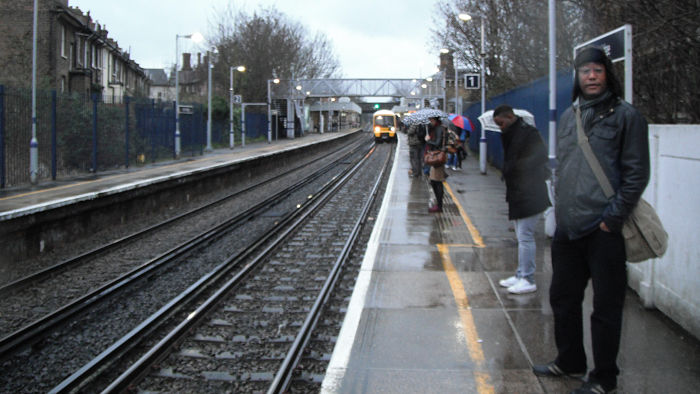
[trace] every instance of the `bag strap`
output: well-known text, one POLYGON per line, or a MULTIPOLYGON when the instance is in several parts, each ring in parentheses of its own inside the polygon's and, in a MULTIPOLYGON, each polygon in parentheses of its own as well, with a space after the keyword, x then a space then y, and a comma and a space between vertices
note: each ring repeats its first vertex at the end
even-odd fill
POLYGON ((582 150, 587 161, 605 194, 606 198, 612 197, 615 193, 613 188, 608 178, 605 174, 599 162, 592 149, 587 137, 583 131, 580 107, 577 107, 575 112, 576 114, 576 120, 578 144, 582 150))

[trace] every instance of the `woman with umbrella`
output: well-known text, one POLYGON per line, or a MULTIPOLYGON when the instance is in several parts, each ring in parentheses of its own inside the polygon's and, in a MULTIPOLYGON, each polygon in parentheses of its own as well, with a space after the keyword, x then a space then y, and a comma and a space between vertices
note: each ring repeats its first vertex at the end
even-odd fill
MULTIPOLYGON (((429 213, 435 213, 442 212, 444 191, 443 183, 446 179, 445 167, 443 163, 442 165, 431 167, 429 176, 430 182, 434 192, 436 200, 435 204, 429 208, 429 213)), ((427 150, 444 150, 444 143, 443 139, 446 138, 446 131, 441 122, 439 116, 431 116, 429 119, 430 125, 426 136, 427 150)))

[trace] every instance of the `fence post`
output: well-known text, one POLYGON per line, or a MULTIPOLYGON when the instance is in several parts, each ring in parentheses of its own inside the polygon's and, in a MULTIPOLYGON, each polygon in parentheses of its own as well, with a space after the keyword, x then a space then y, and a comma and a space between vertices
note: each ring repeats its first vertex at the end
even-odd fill
POLYGON ((57 122, 57 94, 56 90, 52 90, 51 95, 52 100, 51 103, 51 174, 52 180, 56 180, 57 174, 57 130, 56 126, 57 122))
POLYGON ((92 169, 93 173, 97 173, 97 140, 98 136, 97 131, 97 123, 98 119, 97 112, 97 94, 92 94, 93 108, 93 133, 92 140, 93 144, 92 151, 92 169))
POLYGON ((5 172, 5 119, 4 96, 4 85, 0 85, 0 188, 5 188, 6 183, 5 172))
POLYGON ((128 170, 129 166, 129 105, 130 99, 129 95, 124 97, 125 109, 125 162, 125 166, 128 170))
MULTIPOLYGON (((178 135, 179 129, 179 121, 180 121, 176 102, 173 102, 173 113, 175 120, 175 124, 176 132, 175 130, 176 140, 182 136, 178 135)), ((175 161, 178 157, 178 153, 179 155, 178 149, 181 148, 177 146, 179 142, 175 141, 174 143, 173 150, 173 158, 175 161)))
POLYGON ((160 115, 158 123, 155 120, 155 99, 151 99, 151 105, 150 128, 149 128, 151 147, 151 159, 152 163, 156 163, 156 152, 155 148, 156 144, 157 132, 160 128, 160 115))

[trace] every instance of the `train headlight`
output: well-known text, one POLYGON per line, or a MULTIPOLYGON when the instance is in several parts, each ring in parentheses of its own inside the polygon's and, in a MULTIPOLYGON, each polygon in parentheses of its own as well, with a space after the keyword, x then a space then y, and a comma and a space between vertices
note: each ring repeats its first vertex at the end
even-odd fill
POLYGON ((381 132, 381 128, 380 126, 376 126, 374 129, 375 133, 379 133, 381 132))
POLYGON ((393 132, 395 131, 395 127, 391 127, 390 129, 392 133, 393 132))

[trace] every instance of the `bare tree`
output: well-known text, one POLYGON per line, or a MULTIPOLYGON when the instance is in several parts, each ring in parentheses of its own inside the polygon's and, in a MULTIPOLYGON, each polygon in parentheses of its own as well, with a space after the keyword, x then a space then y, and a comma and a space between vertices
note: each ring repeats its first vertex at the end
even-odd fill
POLYGON ((596 33, 591 36, 598 35, 627 23, 631 24, 633 29, 633 47, 634 99, 635 103, 650 121, 656 123, 700 123, 700 96, 698 92, 700 85, 700 0, 624 0, 613 2, 601 0, 572 0, 582 11, 582 20, 596 33))
MULTIPOLYGON (((489 95, 495 95, 532 80, 546 75, 548 60, 548 35, 547 0, 457 0, 457 1, 439 1, 433 31, 433 44, 437 47, 446 47, 452 50, 459 66, 477 72, 480 68, 481 22, 478 18, 483 16, 485 24, 485 59, 486 77, 489 95), (470 21, 462 21, 457 17, 463 11, 475 17, 470 21)), ((557 2, 557 62, 559 67, 568 67, 571 63, 573 45, 583 37, 585 30, 575 22, 581 15, 581 10, 567 1, 557 2)))
MULTIPOLYGON (((653 123, 696 123, 700 121, 700 96, 697 92, 700 87, 700 0, 621 0, 612 2, 605 0, 561 0, 556 2, 557 12, 557 69, 568 69, 572 67, 574 46, 628 23, 633 26, 634 102, 653 123)), ((433 43, 435 47, 452 48, 459 65, 475 71, 479 71, 480 20, 464 22, 456 17, 461 12, 484 15, 486 30, 486 66, 488 94, 495 95, 547 74, 548 42, 547 0, 441 0, 439 4, 433 31, 433 43)))
POLYGON ((215 64, 215 80, 220 95, 227 90, 229 83, 229 68, 241 65, 246 65, 246 73, 235 73, 236 92, 241 92, 247 101, 266 101, 267 81, 275 76, 283 79, 300 78, 323 78, 335 76, 339 73, 340 67, 331 43, 323 33, 312 35, 299 23, 291 20, 274 8, 262 8, 251 13, 229 7, 225 11, 217 13, 218 17, 213 26, 212 40, 219 52, 218 60, 215 64))

